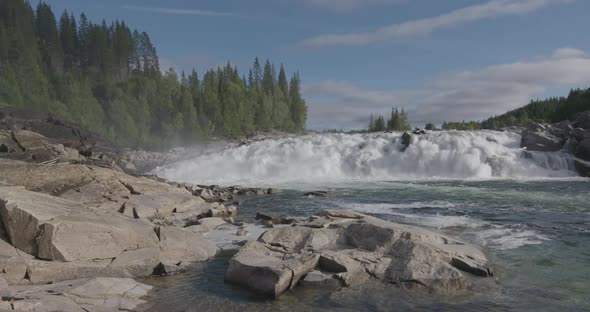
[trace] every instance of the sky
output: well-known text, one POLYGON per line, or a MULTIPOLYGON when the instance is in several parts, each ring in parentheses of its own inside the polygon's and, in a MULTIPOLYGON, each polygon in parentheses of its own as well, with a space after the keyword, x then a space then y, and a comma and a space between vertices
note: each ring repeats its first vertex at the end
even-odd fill
POLYGON ((58 17, 64 9, 79 14, 83 12, 94 22, 123 20, 132 28, 147 32, 157 48, 162 68, 189 71, 194 67, 199 73, 230 61, 246 74, 255 57, 283 64, 288 72, 300 71, 303 93, 308 105, 308 129, 359 129, 367 127, 370 113, 388 115, 392 107, 406 108, 411 124, 419 128, 429 121, 439 125, 444 121, 480 120, 525 105, 532 99, 566 95, 571 88, 590 88, 590 1, 584 0, 195 0, 47 0, 58 17))

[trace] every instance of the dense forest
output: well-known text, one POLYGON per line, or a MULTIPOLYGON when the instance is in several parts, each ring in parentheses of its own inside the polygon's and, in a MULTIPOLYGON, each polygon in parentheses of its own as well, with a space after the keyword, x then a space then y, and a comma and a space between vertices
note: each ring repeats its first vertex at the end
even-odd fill
POLYGON ((442 130, 477 130, 481 129, 481 125, 479 122, 475 121, 463 121, 461 122, 444 122, 441 127, 442 130))
POLYGON ((498 116, 495 116, 486 120, 481 123, 481 127, 485 129, 498 129, 503 127, 516 126, 524 126, 530 121, 549 123, 559 122, 565 120, 572 119, 574 114, 580 112, 590 110, 590 89, 580 90, 581 89, 571 90, 567 97, 549 98, 550 99, 532 101, 527 105, 498 116))
POLYGON ((236 137, 259 131, 278 130, 292 132, 303 131, 307 117, 307 106, 301 95, 299 73, 294 73, 289 80, 282 64, 277 75, 275 65, 267 61, 262 65, 257 57, 247 76, 241 76, 237 69, 229 63, 225 66, 207 71, 201 78, 196 72, 178 74, 171 69, 161 73, 157 52, 147 33, 130 29, 123 21, 92 23, 83 13, 77 21, 73 14, 65 11, 58 20, 47 3, 40 2, 35 9, 25 0, 0 0, 0 107, 8 106, 50 113, 74 121, 99 133, 116 143, 132 146, 165 146, 171 142, 184 143, 211 136, 236 137))
POLYGON ((408 115, 402 107, 401 111, 397 108, 392 108, 390 119, 386 122, 383 116, 381 114, 376 118, 374 118, 373 114, 370 115, 370 119, 368 127, 368 132, 379 132, 388 130, 389 131, 405 131, 412 130, 408 120, 408 115))

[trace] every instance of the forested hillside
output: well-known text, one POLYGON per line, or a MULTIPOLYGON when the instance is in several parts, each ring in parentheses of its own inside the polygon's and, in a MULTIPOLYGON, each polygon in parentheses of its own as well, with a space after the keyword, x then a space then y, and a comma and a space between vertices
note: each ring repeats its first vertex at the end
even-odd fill
POLYGON ((584 111, 590 110, 590 89, 581 90, 572 90, 567 97, 551 98, 544 100, 531 101, 531 103, 527 105, 501 115, 490 118, 482 123, 482 128, 489 129, 497 129, 510 126, 524 126, 530 121, 551 123, 569 119, 571 120, 576 113, 584 111))
POLYGON ((40 2, 35 9, 27 2, 20 0, 0 0, 0 107, 7 106, 51 113, 69 119, 100 133, 117 143, 132 146, 164 146, 170 142, 189 143, 197 139, 212 136, 237 137, 257 131, 277 130, 293 132, 304 130, 307 116, 307 107, 301 95, 299 73, 294 73, 289 80, 282 64, 277 75, 274 64, 267 61, 262 65, 257 57, 247 76, 243 76, 229 63, 223 67, 207 71, 201 78, 196 72, 178 74, 171 70, 161 73, 157 52, 147 33, 131 29, 122 21, 93 23, 83 14, 77 19, 72 13, 64 12, 58 20, 47 3, 40 2))

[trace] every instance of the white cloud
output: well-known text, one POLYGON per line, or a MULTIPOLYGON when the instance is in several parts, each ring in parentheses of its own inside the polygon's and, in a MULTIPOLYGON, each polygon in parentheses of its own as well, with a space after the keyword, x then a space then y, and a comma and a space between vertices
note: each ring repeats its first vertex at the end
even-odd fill
POLYGON ((123 7, 128 10, 143 11, 157 13, 167 14, 186 15, 209 16, 233 16, 234 14, 230 12, 222 12, 206 10, 186 9, 169 8, 155 7, 151 7, 137 6, 127 5, 123 7))
POLYGON ((397 4, 405 0, 304 0, 304 3, 308 6, 316 8, 320 8, 330 10, 330 11, 341 12, 349 11, 363 7, 382 5, 386 5, 397 4))
POLYGON ((363 89, 346 81, 326 80, 315 84, 309 85, 305 85, 303 92, 307 95, 332 96, 337 97, 346 102, 360 104, 383 105, 394 105, 400 101, 402 97, 401 93, 384 91, 363 89))
POLYGON ((586 52, 570 48, 563 48, 555 51, 550 57, 490 66, 476 70, 459 72, 434 78, 419 90, 405 90, 387 91, 365 90, 348 83, 323 82, 305 88, 313 91, 305 96, 316 96, 310 102, 310 125, 325 125, 331 128, 353 128, 364 127, 369 113, 385 114, 393 106, 405 106, 409 112, 410 120, 414 125, 419 126, 427 122, 434 122, 472 120, 481 120, 496 114, 500 114, 526 104, 532 99, 545 97, 548 90, 565 90, 578 87, 590 87, 590 56, 586 52), (330 101, 316 98, 321 95, 330 96, 330 101))
POLYGON ((570 58, 583 57, 587 55, 586 52, 578 49, 566 47, 567 48, 561 48, 556 50, 553 55, 553 58, 570 58))
POLYGON ((379 28, 373 31, 367 32, 357 32, 341 34, 324 34, 304 40, 300 45, 304 47, 316 48, 330 46, 360 46, 380 42, 428 35, 437 30, 497 16, 522 14, 537 10, 556 3, 570 2, 567 0, 492 0, 485 3, 461 8, 439 16, 409 21, 399 24, 395 24, 379 28))

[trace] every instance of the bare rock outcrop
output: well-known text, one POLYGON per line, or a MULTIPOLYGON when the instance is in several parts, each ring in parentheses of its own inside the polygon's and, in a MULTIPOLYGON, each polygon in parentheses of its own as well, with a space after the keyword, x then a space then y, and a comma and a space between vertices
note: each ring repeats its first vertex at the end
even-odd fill
POLYGON ((311 272, 336 280, 343 286, 357 285, 371 278, 403 287, 417 287, 444 294, 455 294, 468 288, 473 279, 493 276, 493 271, 485 255, 477 246, 431 231, 411 226, 389 222, 352 211, 342 210, 323 211, 306 222, 289 227, 278 227, 267 231, 255 241, 248 242, 231 260, 225 276, 226 281, 243 286, 256 292, 274 297, 299 284, 311 272))

